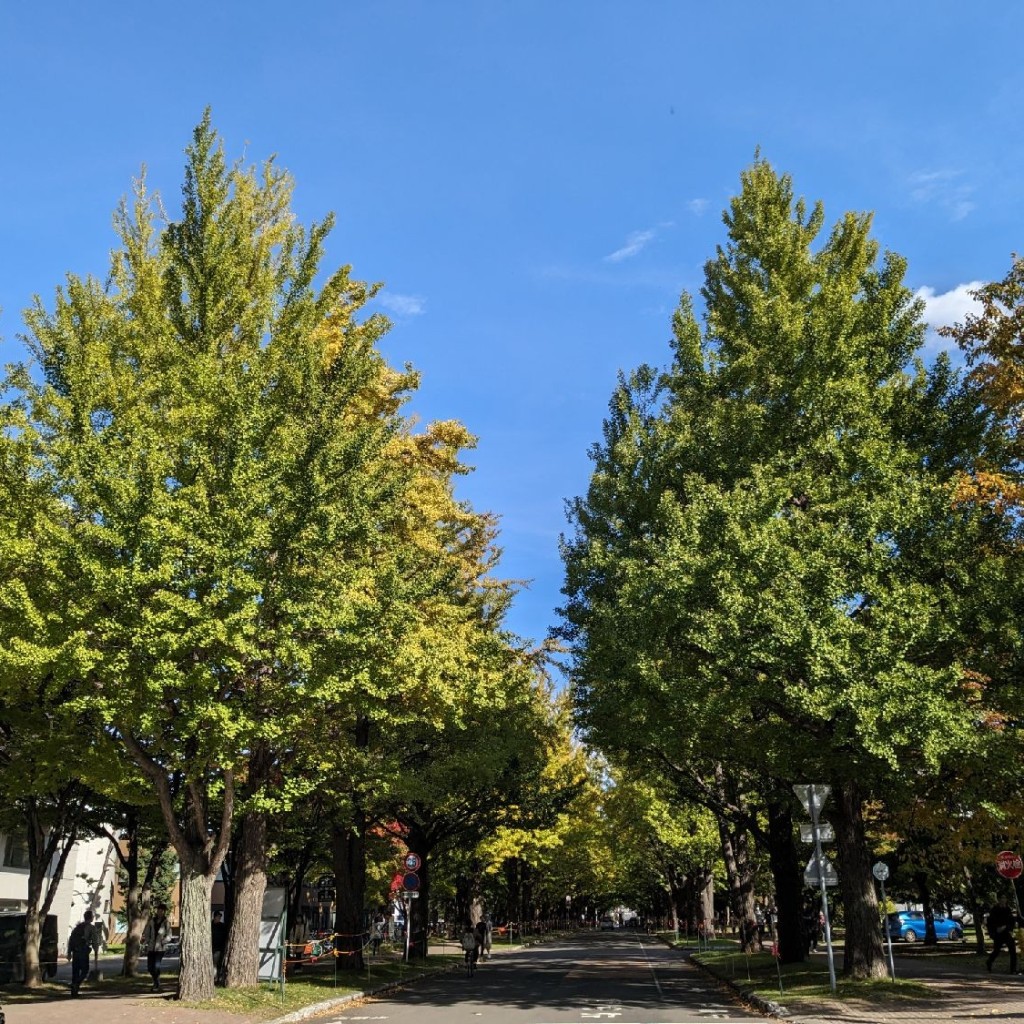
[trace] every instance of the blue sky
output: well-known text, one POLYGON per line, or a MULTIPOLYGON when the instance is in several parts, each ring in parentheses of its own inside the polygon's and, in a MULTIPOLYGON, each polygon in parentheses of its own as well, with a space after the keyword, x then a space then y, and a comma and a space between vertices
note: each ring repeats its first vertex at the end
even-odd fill
POLYGON ((505 575, 532 581, 516 602, 509 626, 538 641, 555 622, 561 582, 557 537, 566 527, 563 502, 588 486, 588 446, 597 440, 617 370, 668 360, 669 319, 681 289, 699 290, 704 262, 724 235, 720 215, 757 148, 810 199, 823 199, 830 223, 847 209, 876 211, 875 236, 909 259, 908 284, 927 298, 935 322, 963 317, 967 284, 1004 276, 1013 251, 1022 251, 1024 138, 1024 5, 1004 2, 709 3, 582 0, 426 0, 410 2, 180 0, 173 4, 51 2, 0 6, 0 240, 0 360, 20 357, 21 312, 36 292, 48 302, 66 272, 103 274, 112 244, 111 213, 142 165, 172 210, 178 200, 185 144, 207 104, 232 156, 277 157, 296 179, 295 209, 306 222, 334 210, 339 221, 328 245, 327 264, 351 263, 357 277, 387 283, 380 300, 395 322, 383 348, 391 362, 417 366, 424 380, 409 409, 423 420, 457 418, 480 437, 460 496, 501 516, 505 575))

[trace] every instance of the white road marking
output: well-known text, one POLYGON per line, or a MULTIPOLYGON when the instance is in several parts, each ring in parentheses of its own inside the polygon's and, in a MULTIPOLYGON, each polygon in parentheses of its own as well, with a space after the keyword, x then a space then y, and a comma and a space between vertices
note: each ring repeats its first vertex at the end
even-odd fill
POLYGON ((660 999, 664 1000, 665 996, 656 972, 652 963, 642 942, 639 942, 640 948, 648 967, 651 972, 660 999))

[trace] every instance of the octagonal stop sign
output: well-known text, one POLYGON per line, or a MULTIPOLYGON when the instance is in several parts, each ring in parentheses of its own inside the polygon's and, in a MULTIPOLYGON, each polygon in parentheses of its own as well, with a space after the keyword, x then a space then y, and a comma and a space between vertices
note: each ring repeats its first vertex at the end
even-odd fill
POLYGON ((1012 851, 1001 851, 996 858, 996 870, 1003 878, 1014 879, 1020 876, 1024 870, 1024 862, 1019 854, 1012 851))

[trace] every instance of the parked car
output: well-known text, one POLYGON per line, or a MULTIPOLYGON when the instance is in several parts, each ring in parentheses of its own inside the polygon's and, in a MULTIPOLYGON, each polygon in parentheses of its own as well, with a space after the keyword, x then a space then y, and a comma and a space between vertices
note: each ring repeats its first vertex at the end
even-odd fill
POLYGON ((605 916, 600 919, 599 926, 599 930, 616 930, 617 925, 613 918, 609 916, 605 916))
POLYGON ((164 956, 169 958, 180 957, 180 938, 171 937, 166 941, 164 949, 164 956))
MULTIPOLYGON (((926 931, 926 923, 923 911, 901 911, 887 914, 887 924, 890 938, 911 942, 924 939, 926 931)), ((937 939, 956 941, 963 938, 963 929, 961 923, 953 918, 940 914, 935 914, 933 919, 937 939)))

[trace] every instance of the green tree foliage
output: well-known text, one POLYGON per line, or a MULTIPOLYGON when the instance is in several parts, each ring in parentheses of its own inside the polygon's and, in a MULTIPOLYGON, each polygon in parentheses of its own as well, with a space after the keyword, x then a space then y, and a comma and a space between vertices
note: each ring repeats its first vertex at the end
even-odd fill
MULTIPOLYGON (((291 181, 270 162, 258 170, 228 163, 207 116, 189 146, 180 219, 164 223, 141 182, 116 219, 119 241, 106 284, 70 276, 50 312, 40 301, 27 315, 29 344, 43 380, 19 368, 8 382, 18 393, 6 414, 20 433, 8 439, 7 461, 27 466, 19 486, 40 491, 42 550, 54 570, 53 612, 45 620, 23 599, 17 631, 23 661, 38 661, 54 684, 73 687, 78 709, 97 718, 129 750, 158 794, 169 834, 183 866, 181 995, 194 999, 209 996, 209 889, 229 844, 237 778, 248 806, 258 803, 273 772, 251 758, 273 763, 275 750, 286 748, 314 697, 328 691, 334 704, 371 686, 382 705, 399 681, 374 667, 409 606, 396 596, 391 536, 407 515, 402 498, 413 470, 385 455, 403 427, 396 410, 416 377, 389 370, 374 347, 387 325, 381 317, 357 318, 372 290, 341 269, 316 282, 329 221, 304 230, 290 214, 291 181)), ((278 773, 277 781, 286 791, 304 782, 278 773)))
POLYGON ((967 413, 956 378, 943 363, 931 374, 911 360, 922 339, 920 309, 903 283, 904 261, 870 239, 870 217, 847 213, 819 243, 825 213, 794 198, 790 181, 760 159, 742 175, 742 188, 724 218, 728 241, 706 266, 703 331, 685 297, 674 319, 673 363, 663 375, 644 367, 621 385, 614 399, 588 494, 571 508, 577 535, 565 544, 567 637, 575 649, 574 686, 581 724, 591 741, 615 756, 632 746, 673 764, 714 759, 785 781, 832 781, 847 935, 845 972, 856 975, 884 974, 862 813, 864 796, 882 790, 891 775, 936 771, 943 759, 972 746, 979 697, 966 678, 957 629, 966 577, 961 551, 978 546, 978 518, 951 503, 958 458, 978 444, 981 425, 967 413), (629 745, 619 725, 631 722, 629 745))

